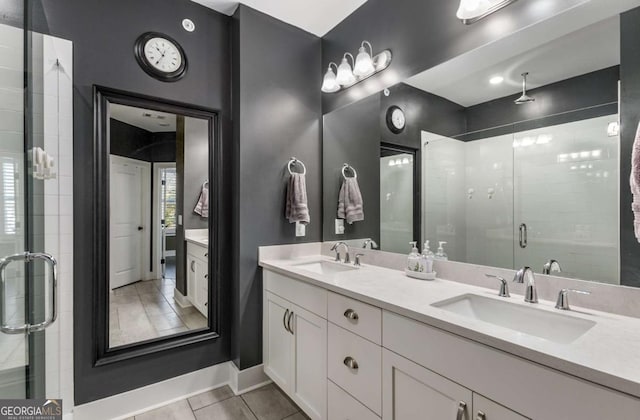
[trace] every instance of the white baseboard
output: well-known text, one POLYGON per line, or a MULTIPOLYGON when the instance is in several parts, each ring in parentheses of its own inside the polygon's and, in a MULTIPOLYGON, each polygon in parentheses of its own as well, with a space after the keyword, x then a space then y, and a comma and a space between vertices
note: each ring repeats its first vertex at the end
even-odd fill
POLYGON ((186 296, 183 295, 178 289, 174 288, 174 299, 178 305, 182 308, 186 308, 192 306, 193 306, 186 296))
POLYGON ((240 371, 233 362, 229 362, 230 368, 230 376, 229 385, 235 394, 238 395, 245 393, 263 386, 272 382, 268 376, 264 372, 263 364, 251 367, 240 371))
POLYGON ((230 383, 230 373, 235 365, 231 362, 226 362, 130 391, 74 407, 72 415, 64 415, 64 420, 109 420, 124 419, 198 394, 230 383))

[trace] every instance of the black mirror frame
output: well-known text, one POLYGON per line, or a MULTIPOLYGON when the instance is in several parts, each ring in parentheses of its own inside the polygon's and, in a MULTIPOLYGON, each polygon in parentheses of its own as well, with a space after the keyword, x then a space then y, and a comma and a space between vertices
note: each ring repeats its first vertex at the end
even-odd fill
POLYGON ((94 366, 101 366, 132 358, 204 341, 218 338, 220 329, 221 307, 219 298, 221 294, 221 255, 218 234, 219 215, 220 211, 217 204, 210 207, 209 232, 209 259, 208 272, 212 274, 210 278, 209 297, 208 313, 209 326, 205 329, 185 332, 170 336, 156 338, 113 348, 109 348, 109 205, 109 179, 108 175, 109 141, 109 118, 108 103, 114 103, 209 120, 209 174, 211 203, 217 203, 222 189, 221 134, 219 119, 219 111, 207 109, 186 104, 94 85, 93 89, 94 105, 94 167, 93 180, 95 193, 92 198, 94 211, 92 216, 95 228, 93 252, 96 263, 94 267, 94 301, 92 319, 94 327, 91 339, 95 350, 94 366))

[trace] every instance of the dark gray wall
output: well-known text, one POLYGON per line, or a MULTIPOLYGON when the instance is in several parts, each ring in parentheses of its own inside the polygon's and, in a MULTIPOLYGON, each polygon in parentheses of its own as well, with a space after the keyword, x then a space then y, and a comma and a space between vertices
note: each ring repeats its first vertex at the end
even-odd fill
POLYGON ((448 0, 369 0, 322 38, 322 67, 326 68, 329 62, 339 60, 346 51, 356 52, 362 41, 369 40, 377 52, 387 48, 393 52, 393 61, 388 69, 353 88, 337 93, 323 95, 323 112, 327 113, 342 106, 359 100, 379 91, 381 87, 394 85, 418 73, 527 26, 546 16, 551 16, 583 2, 583 0, 569 0, 546 2, 542 13, 537 1, 519 1, 500 11, 490 18, 468 26, 463 25, 455 16, 460 2, 448 0), (497 26, 496 19, 502 19, 510 24, 497 26))
POLYGON ((364 238, 372 238, 376 241, 380 242, 380 137, 380 95, 374 95, 344 108, 325 115, 323 134, 323 227, 323 237, 324 241, 364 238), (350 225, 345 222, 345 235, 335 235, 334 222, 337 216, 337 206, 340 187, 342 183, 342 167, 345 162, 355 168, 358 174, 358 181, 363 198, 364 220, 350 225))
POLYGON ((467 125, 466 132, 473 132, 486 129, 550 116, 618 102, 618 82, 620 78, 620 66, 616 66, 564 80, 535 89, 529 90, 529 95, 535 97, 535 102, 518 106, 513 101, 520 96, 521 92, 515 92, 511 95, 467 108, 465 112, 467 125))
MULTIPOLYGON (((93 84, 100 85, 219 110, 224 155, 232 151, 229 142, 231 125, 230 22, 229 18, 187 0, 113 0, 108 2, 96 0, 42 0, 41 9, 36 14, 35 30, 71 40, 74 44, 74 196, 74 224, 77 228, 74 237, 74 351, 75 403, 80 404, 139 387, 229 360, 229 273, 221 278, 221 323, 220 338, 197 343, 98 367, 94 366, 96 350, 93 346, 96 330, 92 316, 96 287, 95 280, 97 270, 106 270, 95 265, 95 250, 101 245, 95 243, 94 202, 93 158, 95 151, 93 140, 93 84), (189 61, 189 72, 177 83, 164 83, 151 78, 138 65, 133 54, 133 43, 141 33, 152 30, 161 31, 176 39, 184 48, 189 61), (188 33, 181 28, 181 19, 188 16, 197 24, 196 32, 188 33)), ((221 243, 231 242, 228 223, 218 226, 221 243)), ((230 209, 221 207, 221 218, 228 221, 232 216, 230 209)), ((221 193, 226 202, 231 202, 230 191, 227 187, 221 193)), ((225 168, 223 179, 232 171, 225 168)), ((231 259, 230 255, 222 260, 223 265, 231 259)), ((222 185, 229 186, 232 180, 228 179, 222 185)), ((232 159, 222 160, 226 166, 232 159)), ((224 265, 223 272, 231 270, 224 265)))
POLYGON ((640 286, 640 245, 634 235, 633 222, 633 214, 631 209, 632 197, 630 192, 629 181, 631 170, 631 156, 633 144, 640 119, 640 45, 638 41, 640 37, 640 8, 636 8, 621 15, 621 64, 620 68, 621 84, 621 120, 620 153, 621 158, 620 171, 620 189, 621 195, 620 211, 621 281, 623 285, 640 286))
POLYGON ((320 241, 322 228, 321 203, 322 196, 321 173, 321 93, 318 87, 322 74, 320 38, 241 5, 234 15, 233 43, 234 53, 234 135, 238 156, 234 185, 236 196, 234 207, 238 217, 234 230, 234 250, 237 256, 234 277, 234 306, 233 333, 234 361, 242 369, 258 364, 262 359, 262 290, 261 273, 257 264, 257 247, 265 245, 320 241), (286 166, 291 156, 295 156, 305 163, 307 170, 307 188, 311 221, 304 238, 295 238, 295 227, 284 219, 284 201, 287 175, 286 166))
POLYGON ((176 162, 176 132, 165 132, 153 133, 148 131, 114 119, 110 119, 110 153, 116 155, 149 162, 176 162))

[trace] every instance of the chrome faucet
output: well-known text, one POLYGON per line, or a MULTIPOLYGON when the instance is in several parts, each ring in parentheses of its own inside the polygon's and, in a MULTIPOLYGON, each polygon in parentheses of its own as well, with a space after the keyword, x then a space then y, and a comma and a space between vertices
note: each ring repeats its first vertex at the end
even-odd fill
POLYGON ((369 245, 370 247, 370 249, 378 249, 378 244, 372 239, 366 239, 363 244, 363 248, 366 249, 369 245))
POLYGON ((525 292, 525 302, 530 303, 538 303, 537 292, 535 282, 535 276, 533 271, 530 267, 526 266, 518 270, 515 275, 513 281, 517 283, 525 284, 526 289, 525 292))
POLYGON ((331 249, 331 251, 335 251, 336 252, 336 256, 335 261, 340 262, 341 260, 339 249, 340 246, 344 246, 345 250, 345 256, 344 263, 346 264, 350 263, 349 247, 348 246, 345 242, 341 241, 336 243, 335 243, 331 249))
POLYGON ((494 278, 500 281, 501 283, 499 294, 500 297, 510 297, 510 295, 507 281, 502 277, 496 275, 490 274, 485 274, 486 277, 490 278, 494 278))
POLYGON ((553 272, 562 272, 562 269, 558 261, 554 259, 550 259, 547 263, 545 263, 543 267, 542 274, 549 275, 553 272))
POLYGON ((573 289, 562 289, 559 293, 556 304, 555 308, 562 310, 570 310, 569 302, 568 297, 569 292, 581 294, 590 296, 591 292, 573 289))

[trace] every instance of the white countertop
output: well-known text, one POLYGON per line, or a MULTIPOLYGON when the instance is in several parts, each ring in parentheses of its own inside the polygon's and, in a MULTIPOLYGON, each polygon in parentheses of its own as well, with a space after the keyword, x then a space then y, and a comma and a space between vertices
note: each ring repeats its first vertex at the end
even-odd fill
MULTIPOLYGON (((264 268, 376 306, 526 359, 610 388, 635 396, 640 398, 640 319, 587 309, 574 307, 564 315, 596 321, 596 325, 570 344, 560 344, 481 321, 473 319, 431 306, 434 303, 468 293, 499 299, 496 291, 461 283, 446 280, 424 281, 408 278, 403 272, 377 266, 364 265, 359 269, 328 275, 318 274, 293 265, 319 260, 332 261, 329 257, 314 255, 285 260, 269 259, 260 260, 259 264, 264 268)), ((540 310, 556 312, 555 303, 542 300, 535 307, 540 310)), ((513 294, 509 302, 526 305, 522 296, 513 294)))
POLYGON ((208 236, 208 229, 185 229, 185 241, 193 243, 193 244, 207 248, 209 239, 208 236))

